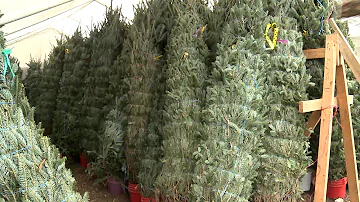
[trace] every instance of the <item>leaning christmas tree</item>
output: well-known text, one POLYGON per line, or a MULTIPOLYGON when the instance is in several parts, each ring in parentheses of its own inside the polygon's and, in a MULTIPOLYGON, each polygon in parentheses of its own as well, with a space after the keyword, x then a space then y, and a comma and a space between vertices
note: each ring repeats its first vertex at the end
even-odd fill
MULTIPOLYGON (((16 95, 12 95, 8 86, 5 80, 6 69, 11 70, 10 62, 4 57, 5 60, 0 59, 0 66, 6 68, 1 68, 0 73, 0 115, 1 119, 0 142, 1 147, 0 152, 0 201, 70 201, 74 202, 83 201, 88 201, 87 196, 81 197, 75 190, 75 181, 70 172, 65 166, 65 158, 60 159, 58 149, 53 145, 51 145, 50 140, 46 137, 42 136, 42 130, 35 123, 33 119, 34 109, 31 109, 24 94, 24 90, 18 82, 11 86, 16 87, 14 91, 16 95)), ((0 35, 0 42, 2 38, 0 35)))

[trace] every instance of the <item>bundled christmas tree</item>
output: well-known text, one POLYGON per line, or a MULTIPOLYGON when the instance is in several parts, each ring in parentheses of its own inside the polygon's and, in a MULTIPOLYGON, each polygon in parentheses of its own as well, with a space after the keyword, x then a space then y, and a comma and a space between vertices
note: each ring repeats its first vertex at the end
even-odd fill
POLYGON ((94 151, 98 143, 96 141, 102 126, 105 117, 109 112, 109 107, 114 101, 113 95, 109 93, 109 76, 113 69, 113 64, 117 57, 121 53, 126 33, 127 25, 119 9, 114 10, 110 9, 106 14, 105 20, 100 26, 99 31, 96 36, 92 41, 92 47, 91 60, 89 70, 86 76, 86 88, 84 96, 81 103, 83 105, 82 112, 83 119, 81 124, 82 134, 86 134, 86 138, 82 138, 82 145, 85 151, 94 151))
POLYGON ((59 84, 60 79, 62 75, 63 69, 63 62, 65 55, 65 46, 64 41, 61 37, 61 39, 57 40, 57 46, 54 47, 52 51, 49 55, 48 61, 44 61, 44 68, 42 78, 40 85, 41 98, 40 98, 37 110, 38 119, 42 124, 45 129, 45 135, 50 135, 52 130, 53 116, 54 112, 56 109, 56 99, 58 94, 59 84))
POLYGON ((65 55, 62 75, 59 83, 59 87, 57 99, 56 111, 54 112, 53 129, 51 137, 53 143, 60 149, 61 153, 65 153, 72 156, 78 156, 81 151, 79 145, 82 138, 73 133, 76 127, 77 129, 78 116, 76 116, 76 110, 78 110, 75 106, 78 101, 76 98, 78 96, 79 90, 78 80, 83 80, 83 77, 76 77, 76 73, 79 69, 75 70, 76 67, 80 68, 80 71, 86 71, 83 66, 86 65, 84 60, 89 59, 89 52, 84 42, 84 38, 82 36, 81 30, 77 29, 72 37, 67 40, 65 51, 65 55))
POLYGON ((306 91, 310 82, 310 78, 307 73, 305 63, 306 60, 302 49, 303 47, 302 36, 297 30, 296 20, 287 16, 293 2, 286 2, 268 1, 266 7, 270 15, 268 27, 264 33, 268 37, 267 46, 270 57, 265 61, 266 65, 266 76, 265 82, 267 89, 264 99, 268 108, 267 115, 269 119, 269 126, 266 131, 266 134, 263 140, 263 146, 266 152, 263 156, 259 174, 259 180, 257 183, 257 196, 260 200, 269 201, 300 201, 302 191, 298 182, 304 170, 311 161, 307 155, 309 146, 307 139, 304 135, 304 129, 305 117, 298 112, 298 105, 299 101, 308 99, 306 91))
POLYGON ((166 198, 166 200, 177 200, 181 201, 190 200, 190 191, 192 182, 194 175, 195 160, 193 154, 196 150, 200 140, 202 132, 202 125, 200 117, 202 104, 204 96, 203 89, 205 80, 207 76, 207 69, 205 65, 205 61, 208 54, 207 47, 203 40, 202 36, 201 27, 205 26, 197 13, 196 3, 183 3, 177 4, 175 10, 178 12, 176 16, 176 22, 171 33, 168 50, 168 66, 166 72, 166 93, 164 96, 165 107, 164 108, 164 125, 162 129, 163 143, 163 165, 162 170, 156 181, 156 186, 166 198))
MULTIPOLYGON (((24 89, 18 81, 12 86, 11 91, 17 94, 13 96, 10 92, 9 86, 5 82, 6 68, 1 69, 0 73, 1 79, 0 89, 1 99, 0 114, 2 121, 0 136, 2 148, 0 151, 1 162, 0 183, 0 201, 88 201, 87 194, 83 197, 75 191, 75 181, 69 170, 65 168, 65 158, 60 159, 57 148, 52 145, 47 137, 42 136, 42 129, 36 125, 33 119, 34 109, 30 107, 25 96, 24 89)), ((0 66, 3 67, 8 64, 5 57, 5 61, 0 60, 0 66)), ((11 69, 11 66, 6 67, 11 69)))
POLYGON ((42 64, 40 60, 36 60, 32 58, 29 63, 26 64, 29 66, 28 73, 24 81, 23 81, 25 86, 26 94, 29 100, 30 105, 36 107, 39 105, 40 97, 40 85, 39 85, 41 80, 42 72, 41 66, 42 64))
POLYGON ((195 184, 193 186, 193 193, 197 201, 207 200, 224 201, 248 201, 252 194, 254 181, 260 164, 261 140, 264 134, 264 127, 266 123, 262 114, 263 103, 262 96, 265 91, 263 86, 262 73, 264 66, 261 53, 264 45, 263 41, 258 39, 262 31, 261 25, 265 15, 263 11, 261 1, 238 1, 230 10, 227 21, 220 36, 222 40, 217 46, 217 56, 212 73, 209 80, 210 85, 207 89, 203 117, 205 128, 203 140, 195 153, 197 159, 195 184))
POLYGON ((138 176, 140 169, 141 157, 143 153, 142 149, 144 145, 146 136, 148 135, 148 127, 150 119, 150 114, 153 110, 155 95, 158 83, 157 83, 161 68, 156 64, 160 61, 155 59, 160 55, 155 46, 155 40, 154 36, 155 30, 155 25, 154 20, 148 6, 144 3, 141 3, 136 9, 135 16, 133 24, 130 28, 127 41, 126 42, 126 48, 127 52, 122 55, 128 59, 124 59, 126 65, 124 71, 124 87, 126 90, 126 103, 122 110, 126 118, 126 122, 125 126, 126 130, 126 137, 125 142, 126 148, 125 152, 127 161, 128 181, 133 184, 138 184, 138 176))
POLYGON ((138 176, 142 196, 146 198, 155 198, 155 190, 154 183, 162 168, 162 164, 160 159, 162 156, 162 152, 161 147, 162 143, 161 126, 163 125, 162 112, 164 108, 164 101, 163 96, 165 93, 165 76, 163 73, 166 67, 166 61, 168 53, 166 51, 168 44, 168 39, 173 26, 175 22, 174 9, 174 5, 179 3, 175 1, 170 1, 154 0, 149 2, 149 6, 148 11, 155 24, 152 35, 154 39, 154 48, 159 55, 153 60, 156 60, 155 64, 155 68, 157 71, 153 78, 156 85, 154 85, 152 89, 154 93, 152 103, 152 109, 149 115, 148 133, 145 137, 141 155, 140 170, 138 176))

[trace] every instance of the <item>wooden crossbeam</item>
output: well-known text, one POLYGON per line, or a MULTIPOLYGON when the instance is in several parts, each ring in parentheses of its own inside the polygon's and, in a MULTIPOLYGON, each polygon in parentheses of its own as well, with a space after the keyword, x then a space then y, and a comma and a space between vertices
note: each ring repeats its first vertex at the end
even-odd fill
MULTIPOLYGON (((323 100, 321 99, 314 99, 316 100, 300 101, 299 104, 299 112, 301 113, 305 113, 314 111, 321 110, 321 108, 323 100)), ((349 104, 353 104, 353 95, 348 95, 349 104)), ((336 99, 335 98, 333 106, 338 106, 338 101, 339 103, 337 96, 336 99)))
POLYGON ((306 57, 306 59, 314 59, 325 58, 325 48, 318 48, 316 49, 310 49, 304 50, 304 53, 306 57))
POLYGON ((360 82, 360 61, 359 59, 354 52, 348 42, 339 28, 336 23, 334 19, 330 19, 329 22, 329 23, 331 26, 339 36, 338 38, 339 48, 341 54, 344 58, 354 74, 358 82, 360 82))

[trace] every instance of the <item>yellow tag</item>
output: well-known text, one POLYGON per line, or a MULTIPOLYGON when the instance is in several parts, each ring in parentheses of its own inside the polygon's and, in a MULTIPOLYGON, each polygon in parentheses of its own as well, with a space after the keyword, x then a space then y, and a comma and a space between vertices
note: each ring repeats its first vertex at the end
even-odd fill
POLYGON ((186 59, 188 58, 189 54, 188 52, 185 52, 183 58, 186 59))
POLYGON ((277 23, 271 23, 273 24, 268 23, 264 35, 266 39, 266 41, 270 47, 271 50, 275 49, 277 42, 278 33, 279 29, 276 24, 277 23), (273 29, 274 35, 273 39, 272 41, 268 35, 268 33, 271 27, 272 31, 273 29))
POLYGON ((67 53, 69 53, 69 49, 65 49, 65 53, 69 54, 67 53))
POLYGON ((305 30, 303 30, 303 34, 306 38, 307 35, 307 31, 305 30))
POLYGON ((202 29, 202 33, 204 33, 206 28, 206 26, 203 26, 202 29))
POLYGON ((158 55, 160 56, 156 56, 154 59, 155 61, 158 60, 164 56, 162 55, 158 55))
POLYGON ((236 44, 232 44, 231 48, 234 49, 236 44))

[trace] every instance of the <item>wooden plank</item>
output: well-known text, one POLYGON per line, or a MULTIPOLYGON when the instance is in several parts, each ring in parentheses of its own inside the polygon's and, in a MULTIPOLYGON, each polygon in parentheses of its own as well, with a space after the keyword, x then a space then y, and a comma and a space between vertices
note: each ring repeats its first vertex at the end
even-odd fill
POLYGON ((304 50, 304 53, 306 57, 306 59, 314 59, 325 58, 325 48, 318 48, 316 49, 310 49, 304 50))
MULTIPOLYGON (((314 111, 321 110, 322 103, 322 99, 316 99, 314 100, 304 101, 300 101, 299 104, 299 112, 302 113, 310 112, 314 111)), ((353 95, 348 95, 349 104, 353 104, 353 95)), ((336 97, 333 104, 334 106, 338 106, 338 98, 336 97)))
POLYGON ((338 38, 339 48, 340 52, 351 69, 358 82, 360 82, 360 60, 352 49, 348 42, 339 28, 336 23, 334 19, 330 19, 329 22, 331 26, 340 37, 338 38))
POLYGON ((350 201, 360 201, 359 189, 356 156, 352 123, 349 99, 348 98, 348 91, 346 79, 345 66, 343 58, 339 56, 340 61, 340 65, 336 69, 336 87, 338 95, 339 101, 339 107, 343 138, 344 142, 344 146, 346 166, 348 181, 350 197, 350 201))
POLYGON ((327 35, 326 40, 325 63, 323 88, 321 120, 318 155, 318 159, 315 192, 314 201, 319 202, 326 202, 326 195, 328 178, 329 162, 330 152, 331 138, 332 126, 333 110, 332 105, 334 102, 335 83, 336 65, 336 49, 335 45, 337 39, 335 34, 331 35, 327 35))
POLYGON ((311 135, 310 131, 308 130, 314 130, 318 123, 319 123, 321 116, 321 111, 319 110, 317 111, 313 111, 305 127, 305 130, 304 135, 308 137, 311 135))

